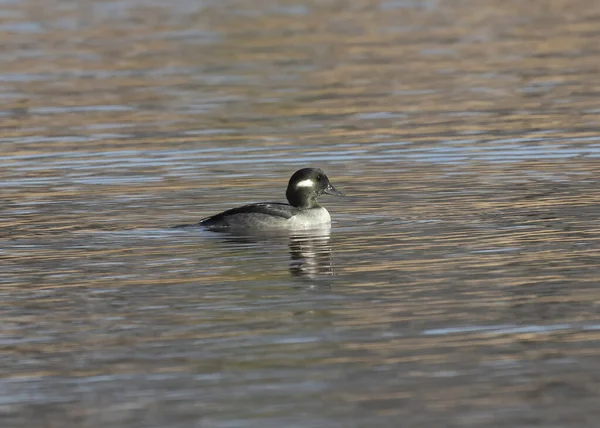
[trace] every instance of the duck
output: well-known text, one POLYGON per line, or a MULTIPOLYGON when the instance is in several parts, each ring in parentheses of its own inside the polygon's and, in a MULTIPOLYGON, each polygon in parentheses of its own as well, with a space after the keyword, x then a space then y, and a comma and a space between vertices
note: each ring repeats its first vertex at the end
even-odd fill
POLYGON ((233 208, 203 219, 195 225, 212 230, 258 231, 263 230, 292 230, 318 228, 331 225, 331 217, 327 209, 319 204, 318 198, 324 194, 336 196, 345 196, 345 194, 334 187, 325 173, 320 168, 304 168, 295 172, 289 180, 286 192, 287 203, 277 202, 267 202, 255 203, 233 208))

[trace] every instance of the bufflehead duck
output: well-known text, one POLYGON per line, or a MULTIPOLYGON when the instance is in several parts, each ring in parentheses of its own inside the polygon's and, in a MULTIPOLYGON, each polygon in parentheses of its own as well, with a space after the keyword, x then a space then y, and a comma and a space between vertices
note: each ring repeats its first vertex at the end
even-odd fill
POLYGON ((289 204, 273 202, 251 204, 231 209, 203 219, 196 225, 206 227, 212 230, 233 230, 306 229, 330 224, 331 218, 328 211, 317 203, 317 198, 324 193, 337 196, 344 196, 344 194, 333 187, 328 178, 321 169, 311 168, 304 168, 295 172, 289 180, 286 195, 289 204))

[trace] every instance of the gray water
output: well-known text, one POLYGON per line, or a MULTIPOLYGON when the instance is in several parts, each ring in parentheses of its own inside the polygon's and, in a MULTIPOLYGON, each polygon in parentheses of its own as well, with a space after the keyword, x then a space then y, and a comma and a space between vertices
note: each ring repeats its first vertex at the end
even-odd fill
POLYGON ((3 203, 0 207, 0 426, 5 427, 428 427, 596 427, 600 414, 600 323, 598 281, 600 274, 600 104, 600 3, 589 1, 270 1, 120 1, 12 0, 0 2, 0 185, 3 203), (288 178, 296 169, 320 166, 346 198, 322 197, 334 220, 330 232, 267 236, 234 236, 195 229, 171 229, 243 203, 283 199, 288 178))

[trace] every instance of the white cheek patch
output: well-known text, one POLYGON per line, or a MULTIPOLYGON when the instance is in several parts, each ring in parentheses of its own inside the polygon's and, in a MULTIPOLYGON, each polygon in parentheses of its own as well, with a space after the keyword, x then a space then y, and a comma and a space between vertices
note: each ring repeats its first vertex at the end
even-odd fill
POLYGON ((314 187, 314 181, 311 179, 307 179, 297 183, 296 186, 297 188, 302 187, 314 187))

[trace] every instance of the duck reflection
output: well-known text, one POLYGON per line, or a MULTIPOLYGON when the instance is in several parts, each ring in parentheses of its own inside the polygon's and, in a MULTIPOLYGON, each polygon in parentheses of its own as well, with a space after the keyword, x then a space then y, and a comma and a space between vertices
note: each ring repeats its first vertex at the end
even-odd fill
POLYGON ((312 279, 321 276, 327 275, 334 276, 332 252, 330 242, 330 228, 325 229, 305 231, 301 233, 296 233, 289 237, 290 265, 290 272, 293 276, 312 279))
POLYGON ((330 226, 326 227, 309 229, 297 231, 270 233, 266 233, 262 235, 248 234, 232 234, 228 233, 224 235, 226 242, 241 244, 263 244, 266 242, 280 241, 287 238, 290 257, 289 271, 295 277, 313 279, 323 276, 334 276, 334 270, 332 250, 330 243, 330 226))

